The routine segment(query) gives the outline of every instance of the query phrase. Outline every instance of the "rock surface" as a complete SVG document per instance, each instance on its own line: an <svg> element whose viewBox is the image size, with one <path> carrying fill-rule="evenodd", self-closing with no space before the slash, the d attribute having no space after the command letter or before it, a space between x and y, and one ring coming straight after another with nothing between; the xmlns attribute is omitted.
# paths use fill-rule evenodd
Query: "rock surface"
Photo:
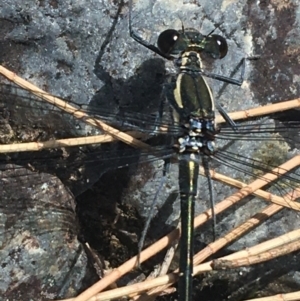
<svg viewBox="0 0 300 301"><path fill-rule="evenodd" d="M128 34L128 5L111 1L33 1L3 0L0 4L0 63L50 93L84 104L108 104L112 107L135 107L139 113L155 112L161 93L166 73L174 72L172 64L163 60L133 41ZM224 87L222 82L208 80L219 103L228 111L234 111L295 98L299 96L299 62L300 48L299 5L298 1L193 1L154 1L142 0L135 3L133 13L133 25L140 35L154 44L160 32L168 28L195 27L205 34L216 28L216 33L226 36L229 46L228 55L222 60L209 63L206 67L208 71L228 76L239 77L239 71L235 72L235 68L243 57L261 55L258 61L247 61L245 79L243 87L230 86ZM254 291L262 295L289 291L294 285L299 286L298 268L295 263L299 257L293 256L254 268L224 275L219 274L206 278L207 282L218 288L212 292L206 288L202 289L215 300L230 298L234 300L245 298ZM128 183L123 177L125 188L115 175L110 178L116 181L99 192L101 206L110 191L115 191L122 201L138 207L140 215L147 216L149 207L160 180L160 173L155 166L150 165ZM266 223L231 247L229 251L252 245L264 239L274 237L300 226L298 215L291 211L285 212ZM264 203L258 200L250 199L241 206L218 218L218 234L222 235L263 207ZM86 157L85 161L91 163L84 177L84 185L76 182L70 184L71 173L64 177L58 175L76 196L87 189L107 170L119 162L101 165L95 164L95 158ZM265 144L242 141L234 145L230 151L252 157L257 155L257 151L266 148ZM177 165L172 165L168 178L168 184L161 193L159 207L171 195L177 194ZM76 231L69 221L75 218L66 204L68 230L72 228L71 259L77 251L82 255L80 246L74 238ZM231 194L233 189L214 183L216 202ZM200 244L212 242L211 225L202 228L197 236ZM229 168L222 166L217 170L236 178L250 180L244 172L234 172ZM27 241L35 241L28 226L24 223L17 226ZM209 207L204 190L196 207L198 213ZM173 225L179 214L179 203L177 199L168 222ZM84 274L87 261L80 257L83 269L74 279L74 291ZM53 122L60 133L65 123L64 114ZM72 127L74 121L67 119L71 127L63 136L75 131L77 124ZM81 213L85 218L92 217L98 218L93 206L90 215ZM53 298L60 297L61 283L53 294ZM80 126L80 131L91 133L91 127ZM199 187L206 187L206 181L199 179ZM20 239L13 226L10 233ZM162 233L161 225L152 231ZM278 153L273 147L265 152ZM6 293L14 292L1 285ZM51 298L50 292L46 290L45 297ZM1 196L0 208L6 200ZM33 196L29 196L25 204L30 203ZM50 267L51 263L43 263L42 267ZM64 204L65 191L63 198L57 204ZM50 237L42 237L43 241L49 241ZM130 194L124 195L123 190L129 190ZM288 158L292 153L286 153L284 157ZM59 243L63 244L65 238L61 238ZM113 208L115 200L109 203ZM38 250L43 243L38 242ZM50 202L54 201L49 193ZM266 290L259 293L265 286ZM44 183L50 183L48 178ZM41 199L46 200L44 194Z"/></svg>

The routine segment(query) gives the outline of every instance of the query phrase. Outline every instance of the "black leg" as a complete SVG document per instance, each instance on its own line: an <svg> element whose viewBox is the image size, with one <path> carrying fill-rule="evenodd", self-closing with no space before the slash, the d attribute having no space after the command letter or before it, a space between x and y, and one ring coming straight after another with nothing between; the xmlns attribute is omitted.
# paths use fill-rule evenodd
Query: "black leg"
<svg viewBox="0 0 300 301"><path fill-rule="evenodd" d="M230 117L224 109L217 103L216 104L217 110L218 110L220 114L224 119L230 126L235 132L238 132L238 129L235 123Z"/></svg>
<svg viewBox="0 0 300 301"><path fill-rule="evenodd" d="M129 0L129 29L130 37L143 46L154 52L159 55L168 60L173 59L172 57L161 52L158 47L149 43L138 35L136 34L132 28L132 0Z"/></svg>
<svg viewBox="0 0 300 301"><path fill-rule="evenodd" d="M150 223L152 219L154 214L154 210L157 203L158 197L166 181L167 177L166 177L169 172L170 166L170 158L168 158L164 160L163 176L162 177L158 188L153 199L149 212L149 215L144 226L144 228L141 234L141 237L138 243L137 268L141 269L140 262L140 254L142 251L147 233L150 226Z"/></svg>
<svg viewBox="0 0 300 301"><path fill-rule="evenodd" d="M209 72L209 73L202 70L199 72L200 74L205 76L211 78L222 81L229 84L232 84L240 86L242 85L244 79L245 67L245 58L243 58L239 64L237 66L233 72L234 74L235 72L235 70L239 69L241 65L241 72L240 79L235 79L228 77L212 73Z"/></svg>

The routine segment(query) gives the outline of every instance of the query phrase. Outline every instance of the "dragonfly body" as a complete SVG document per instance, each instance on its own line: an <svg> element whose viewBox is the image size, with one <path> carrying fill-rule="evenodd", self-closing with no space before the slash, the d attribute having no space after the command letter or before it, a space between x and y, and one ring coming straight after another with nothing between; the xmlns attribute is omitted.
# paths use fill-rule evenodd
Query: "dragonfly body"
<svg viewBox="0 0 300 301"><path fill-rule="evenodd" d="M182 135L178 137L179 167L179 186L181 205L181 240L179 274L179 300L192 300L192 275L193 263L194 229L193 225L194 215L195 200L198 190L197 186L201 156L204 156L203 160L207 160L207 157L214 152L214 137L217 132L215 128L215 107L211 91L205 80L200 73L202 67L200 55L205 46L205 37L194 29L189 29L185 32L168 31L176 42L175 47L171 50L171 55L175 54L181 50L178 58L175 63L179 69L175 85L169 90L173 92L168 94L168 100L173 109L173 117L175 122L182 125L183 131Z"/></svg>
<svg viewBox="0 0 300 301"><path fill-rule="evenodd" d="M132 37L139 43L167 59L173 60L175 65L178 69L176 80L167 86L166 91L166 96L169 103L173 109L173 122L181 126L182 130L180 136L176 137L175 148L177 148L179 163L179 187L181 203L181 242L179 272L179 300L192 300L192 292L193 244L193 230L194 208L195 198L198 192L197 183L201 158L207 163L208 157L214 153L214 140L215 136L218 132L215 126L215 106L210 88L201 74L202 70L201 53L205 52L214 58L221 58L225 56L227 52L227 44L224 38L218 35L211 35L205 36L195 29L191 28L179 30L169 29L164 31L159 35L157 43L158 47L149 44L138 36L132 31L130 22L130 32ZM211 203L213 203L211 194Z"/></svg>

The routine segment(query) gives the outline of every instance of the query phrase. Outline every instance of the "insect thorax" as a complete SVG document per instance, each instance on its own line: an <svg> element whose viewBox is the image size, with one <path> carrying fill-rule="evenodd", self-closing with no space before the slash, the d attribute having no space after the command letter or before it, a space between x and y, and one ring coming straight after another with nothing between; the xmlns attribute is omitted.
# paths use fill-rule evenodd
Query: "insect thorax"
<svg viewBox="0 0 300 301"><path fill-rule="evenodd" d="M212 155L215 150L215 146L214 141L216 133L217 135L217 131L215 128L214 120L209 120L194 118L192 117L189 122L183 125L183 130L184 134L180 137L179 137L175 146L179 151L180 153L187 152L191 152L200 153L208 155Z"/></svg>
<svg viewBox="0 0 300 301"><path fill-rule="evenodd" d="M204 153L208 155L212 154L214 151L214 137L217 133L217 129L215 127L215 109L214 102L210 88L201 74L201 63L200 54L195 51L185 51L176 62L179 68L179 72L173 92L175 105L173 106L174 114L174 120L183 128L183 135L178 138L178 144L175 145L179 150L180 153L185 152L191 152Z"/></svg>

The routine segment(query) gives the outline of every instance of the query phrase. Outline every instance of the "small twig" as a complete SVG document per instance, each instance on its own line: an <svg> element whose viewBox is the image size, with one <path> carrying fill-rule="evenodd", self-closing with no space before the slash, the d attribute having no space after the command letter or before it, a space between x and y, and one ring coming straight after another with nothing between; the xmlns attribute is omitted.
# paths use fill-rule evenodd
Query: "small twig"
<svg viewBox="0 0 300 301"><path fill-rule="evenodd" d="M300 229L296 229L280 236L269 240L254 246L227 256L223 257L223 259L230 260L234 260L246 257L247 256L254 256L261 253L266 252L272 249L283 246L292 242L300 239Z"/></svg>
<svg viewBox="0 0 300 301"><path fill-rule="evenodd" d="M170 273L170 274L146 281L142 283L135 284L121 288L116 289L98 294L87 300L92 301L98 301L112 299L133 294L141 293L151 288L158 286L170 284L174 283L177 279L178 275L174 273ZM232 254L221 258L221 259L225 260L241 258L245 253L256 254L261 251L267 251L271 249L275 246L280 246L291 242L300 239L300 229L298 229L276 238L262 243L254 247L241 251ZM212 261L205 263L194 267L194 274L198 274L210 271L212 271L212 266L211 268ZM62 300L65 301L75 301L76 298Z"/></svg>
<svg viewBox="0 0 300 301"><path fill-rule="evenodd" d="M5 144L0 145L0 153L22 152L31 151L40 151L43 149L47 149L64 147L68 147L84 145L104 143L107 143L115 141L113 137L107 134L90 136L63 139L44 141L23 143ZM134 131L130 132L127 132L127 134L135 138L140 138L144 137L144 134Z"/></svg>
<svg viewBox="0 0 300 301"><path fill-rule="evenodd" d="M278 294L273 296L251 299L243 300L246 301L299 301L300 299L300 291L298 291L296 292L284 294Z"/></svg>
<svg viewBox="0 0 300 301"><path fill-rule="evenodd" d="M15 83L21 87L27 89L33 94L53 105L68 113L82 121L89 124L97 127L101 129L106 133L119 140L134 147L145 149L149 149L149 145L139 140L134 138L128 134L122 132L108 125L99 119L90 117L87 113L74 107L65 101L51 95L40 89L34 85L23 79L7 69L0 65L0 73L7 77L7 78Z"/></svg>
<svg viewBox="0 0 300 301"><path fill-rule="evenodd" d="M161 270L159 275L163 275L167 274L168 271L175 254L176 250L178 246L178 240L174 242L173 242L169 249L168 250L165 256L163 263L161 267Z"/></svg>
<svg viewBox="0 0 300 301"><path fill-rule="evenodd" d="M170 273L170 274L162 276L159 277L151 280L147 280L141 283L137 283L132 285L104 292L100 294L95 294L97 295L85 300L94 301L109 300L121 297L126 296L132 295L137 293L141 293L155 287L163 285L169 283L174 283L178 280L178 275L173 273ZM72 298L61 300L62 301L73 301L77 300L78 296L77 298Z"/></svg>
<svg viewBox="0 0 300 301"><path fill-rule="evenodd" d="M229 117L233 120L245 120L251 117L257 117L271 114L288 110L300 107L300 98L296 98L296 99L288 101L285 101L277 103L250 109L236 112L228 113ZM216 119L216 123L224 122L224 121L223 117L217 115Z"/></svg>
<svg viewBox="0 0 300 301"><path fill-rule="evenodd" d="M233 260L229 260L219 259L213 260L212 265L211 265L214 270L235 269L236 268L248 266L264 262L285 255L289 254L296 251L300 249L300 241L296 241L270 250L259 254L258 255L254 255L239 259Z"/></svg>
<svg viewBox="0 0 300 301"><path fill-rule="evenodd" d="M265 200L284 207L295 210L300 211L300 203L294 202L284 198L259 189L255 191L252 194L262 198ZM247 184L219 173L215 172L214 170L210 170L211 178L218 181L222 182L235 187L242 188L247 186ZM204 172L203 168L200 168L200 174L204 176Z"/></svg>
<svg viewBox="0 0 300 301"><path fill-rule="evenodd" d="M225 260L230 260L230 261L252 256L255 256L262 253L267 252L272 249L274 249L283 246L300 239L300 229L292 231L273 239L264 242L254 246L234 253L218 259ZM213 261L198 265L194 267L194 275L200 274L204 272L212 270L211 264L212 266Z"/></svg>
<svg viewBox="0 0 300 301"><path fill-rule="evenodd" d="M251 218L237 227L232 230L228 233L216 241L210 244L200 252L194 256L194 264L198 264L202 262L207 258L218 251L222 248L236 240L243 235L256 227L272 216L280 211L284 207L274 204L272 204L260 212L256 214ZM293 194L292 198L289 194L285 196L290 199L295 200L299 197L299 195Z"/></svg>
<svg viewBox="0 0 300 301"><path fill-rule="evenodd" d="M104 267L100 259L93 249L90 247L89 243L85 242L87 243L84 244L85 248L92 258L93 260L93 265L100 280L101 279L104 277Z"/></svg>
<svg viewBox="0 0 300 301"><path fill-rule="evenodd" d="M175 254L175 252L178 246L179 241L177 240L176 239L168 250L165 256L163 264L161 265L161 269L159 275L157 276L161 276L167 274L170 265L173 258ZM141 295L142 296L139 295L132 299L142 301L149 301L153 300L159 295L161 295L168 291L171 292L169 293L174 292L175 288L166 287L163 291L159 289L159 286L157 289L153 289L148 293Z"/></svg>

